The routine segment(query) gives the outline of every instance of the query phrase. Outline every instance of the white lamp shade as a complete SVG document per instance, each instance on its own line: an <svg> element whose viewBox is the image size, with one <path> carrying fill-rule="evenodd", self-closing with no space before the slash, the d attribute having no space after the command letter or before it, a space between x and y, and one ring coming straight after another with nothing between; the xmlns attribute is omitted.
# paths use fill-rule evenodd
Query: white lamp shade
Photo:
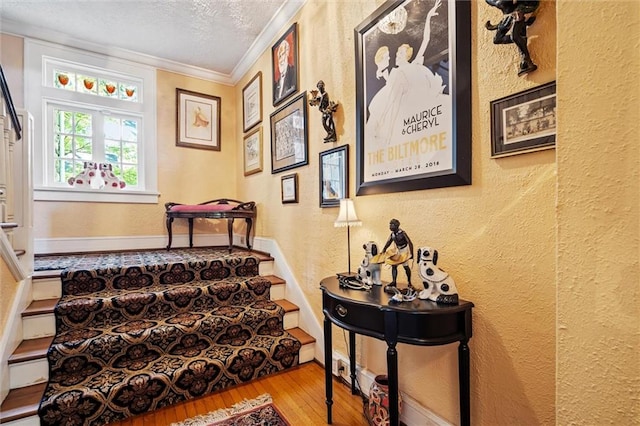
<svg viewBox="0 0 640 426"><path fill-rule="evenodd" d="M334 227L344 227L359 226L363 223L358 219L352 199L340 199L340 208L339 212L338 217L334 223Z"/></svg>

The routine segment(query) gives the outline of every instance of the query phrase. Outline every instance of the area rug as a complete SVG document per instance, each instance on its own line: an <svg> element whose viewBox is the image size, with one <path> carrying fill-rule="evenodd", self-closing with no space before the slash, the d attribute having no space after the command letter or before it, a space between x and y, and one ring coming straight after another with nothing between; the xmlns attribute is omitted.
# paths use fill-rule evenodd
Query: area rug
<svg viewBox="0 0 640 426"><path fill-rule="evenodd" d="M270 394L264 394L252 400L245 400L236 404L229 408L224 408L180 422L171 424L171 426L290 426L290 424L273 404Z"/></svg>

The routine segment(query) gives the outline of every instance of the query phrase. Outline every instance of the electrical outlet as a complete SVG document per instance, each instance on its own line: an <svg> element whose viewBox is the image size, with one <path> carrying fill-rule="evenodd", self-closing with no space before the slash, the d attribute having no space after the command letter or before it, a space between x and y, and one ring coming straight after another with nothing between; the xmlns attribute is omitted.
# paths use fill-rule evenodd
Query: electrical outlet
<svg viewBox="0 0 640 426"><path fill-rule="evenodd" d="M339 376L342 376L346 374L347 372L347 370L346 365L344 361L340 359L338 359L337 371Z"/></svg>

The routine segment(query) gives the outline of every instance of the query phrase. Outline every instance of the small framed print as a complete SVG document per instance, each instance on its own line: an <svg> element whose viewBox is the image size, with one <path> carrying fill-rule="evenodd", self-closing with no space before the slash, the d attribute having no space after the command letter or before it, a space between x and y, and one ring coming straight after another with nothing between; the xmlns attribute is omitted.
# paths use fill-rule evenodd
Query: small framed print
<svg viewBox="0 0 640 426"><path fill-rule="evenodd" d="M263 168L263 156L262 127L260 127L245 136L243 145L244 149L244 175L247 176L256 173L261 172Z"/></svg>
<svg viewBox="0 0 640 426"><path fill-rule="evenodd" d="M270 118L271 122L271 160L272 174L302 166L308 164L307 107L306 92L303 92L277 111L271 114Z"/></svg>
<svg viewBox="0 0 640 426"><path fill-rule="evenodd" d="M176 90L177 106L177 136L176 145L180 146L217 151L221 151L220 136L220 124L221 98L216 96L203 94L177 88Z"/></svg>
<svg viewBox="0 0 640 426"><path fill-rule="evenodd" d="M297 23L294 23L280 38L272 47L272 60L273 102L273 106L276 106L298 90L298 50Z"/></svg>
<svg viewBox="0 0 640 426"><path fill-rule="evenodd" d="M320 186L319 190L320 198L320 207L332 207L339 206L340 198L349 198L348 189L348 144L340 147L334 148L320 153L319 158Z"/></svg>
<svg viewBox="0 0 640 426"><path fill-rule="evenodd" d="M243 107L243 127L245 133L262 121L262 72L258 72L246 86L242 89Z"/></svg>
<svg viewBox="0 0 640 426"><path fill-rule="evenodd" d="M490 102L491 120L491 157L495 158L554 148L556 140L556 83L555 81Z"/></svg>
<svg viewBox="0 0 640 426"><path fill-rule="evenodd" d="M298 203L298 178L297 173L293 173L293 174L282 176L281 181L282 204L291 203Z"/></svg>

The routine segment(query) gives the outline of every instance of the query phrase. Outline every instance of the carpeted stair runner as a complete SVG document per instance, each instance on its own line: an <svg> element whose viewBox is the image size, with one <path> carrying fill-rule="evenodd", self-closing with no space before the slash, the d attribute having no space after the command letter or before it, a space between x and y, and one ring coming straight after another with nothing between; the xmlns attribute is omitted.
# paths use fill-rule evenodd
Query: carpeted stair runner
<svg viewBox="0 0 640 426"><path fill-rule="evenodd" d="M199 254L192 256L184 254L184 262L160 256L160 261L122 266L112 259L98 262L85 261L83 267L93 263L94 269L64 270L63 275L63 296L55 309L57 333L48 353L50 377L39 411L42 425L101 425L202 395L297 365L301 343L283 329L283 308L269 300L270 281L257 275L259 260L253 256L233 257L222 255L220 259L205 259Z"/></svg>

